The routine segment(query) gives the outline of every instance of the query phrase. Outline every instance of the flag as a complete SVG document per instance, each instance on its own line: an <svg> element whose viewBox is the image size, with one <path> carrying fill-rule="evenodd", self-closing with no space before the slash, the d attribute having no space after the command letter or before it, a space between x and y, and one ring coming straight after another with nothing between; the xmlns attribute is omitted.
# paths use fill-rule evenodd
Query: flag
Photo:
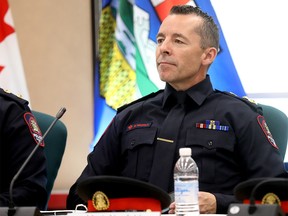
<svg viewBox="0 0 288 216"><path fill-rule="evenodd" d="M216 59L209 70L209 74L214 87L223 91L231 91L243 97L245 93L230 55L229 50L222 32L215 13L211 4L210 0L201 0L197 1L185 0L135 0L134 2L126 0L103 0L100 22L99 51L100 59L96 66L95 73L95 117L94 121L95 139L91 146L95 144L115 115L115 110L122 105L160 89L164 88L165 84L159 79L155 60L156 40L156 36L161 23L168 14L172 6L178 4L188 4L199 7L213 17L220 30L220 50Z"/></svg>
<svg viewBox="0 0 288 216"><path fill-rule="evenodd" d="M8 0L0 0L0 87L13 93L19 95L21 95L24 99L29 100L29 96L23 67L17 40L16 33L14 27L11 11L9 8Z"/></svg>

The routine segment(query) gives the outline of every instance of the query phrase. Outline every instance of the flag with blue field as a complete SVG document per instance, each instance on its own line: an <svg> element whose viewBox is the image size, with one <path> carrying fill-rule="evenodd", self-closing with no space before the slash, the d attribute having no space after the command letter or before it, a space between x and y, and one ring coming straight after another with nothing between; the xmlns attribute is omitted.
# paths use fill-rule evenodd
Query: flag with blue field
<svg viewBox="0 0 288 216"><path fill-rule="evenodd" d="M99 48L99 62L96 63L95 70L95 76L94 95L95 99L94 112L94 128L95 138L91 146L92 149L103 133L116 113L116 109L121 106L148 94L164 88L165 84L159 79L155 61L156 37L159 27L162 21L168 14L172 6L178 4L188 4L200 7L204 11L213 17L219 27L220 33L220 48L219 53L216 59L209 69L209 74L214 87L219 90L232 92L243 97L245 93L234 65L219 22L210 0L200 0L196 1L184 0L136 0L132 3L127 0L103 0L100 19Z"/></svg>

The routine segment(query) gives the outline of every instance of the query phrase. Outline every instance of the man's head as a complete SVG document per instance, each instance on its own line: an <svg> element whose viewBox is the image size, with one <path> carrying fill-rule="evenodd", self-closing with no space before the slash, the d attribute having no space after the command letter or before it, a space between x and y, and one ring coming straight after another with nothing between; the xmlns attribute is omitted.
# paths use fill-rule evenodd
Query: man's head
<svg viewBox="0 0 288 216"><path fill-rule="evenodd" d="M160 79L168 83L177 90L185 90L205 79L209 67L215 59L219 45L219 36L218 29L212 18L198 8L196 7L185 5L179 5L172 8L168 16L164 20L161 25L157 37L157 41L158 45L156 51L157 68L159 73Z"/></svg>
<svg viewBox="0 0 288 216"><path fill-rule="evenodd" d="M196 33L198 33L201 38L201 47L204 49L210 47L215 47L218 51L219 47L219 30L212 17L205 13L197 7L195 7L188 5L177 5L179 6L174 6L170 11L170 15L174 14L177 15L186 15L193 14L198 16L202 18L203 22L203 23L194 29Z"/></svg>

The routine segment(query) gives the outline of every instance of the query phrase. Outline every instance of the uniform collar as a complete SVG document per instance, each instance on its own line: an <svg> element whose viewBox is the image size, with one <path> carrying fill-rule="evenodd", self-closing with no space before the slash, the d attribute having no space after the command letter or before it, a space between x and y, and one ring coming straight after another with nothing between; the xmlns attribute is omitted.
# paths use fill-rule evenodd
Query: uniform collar
<svg viewBox="0 0 288 216"><path fill-rule="evenodd" d="M206 98L213 92L213 88L211 83L209 75L206 75L206 78L202 81L195 85L190 88L191 89L186 90L187 95L199 106L203 103ZM165 88L164 91L164 95L162 107L163 108L167 106L171 106L171 103L175 103L176 102L171 99L172 97L173 92L177 92L176 91L172 86L167 83Z"/></svg>

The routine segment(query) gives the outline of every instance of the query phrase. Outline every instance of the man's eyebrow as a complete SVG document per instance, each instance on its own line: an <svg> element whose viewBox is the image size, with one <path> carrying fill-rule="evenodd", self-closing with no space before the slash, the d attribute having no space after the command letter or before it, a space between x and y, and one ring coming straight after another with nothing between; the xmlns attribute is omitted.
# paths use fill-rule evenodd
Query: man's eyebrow
<svg viewBox="0 0 288 216"><path fill-rule="evenodd" d="M173 36L175 38L179 38L177 37L182 38L187 40L187 37L180 33L174 33Z"/></svg>
<svg viewBox="0 0 288 216"><path fill-rule="evenodd" d="M156 36L156 38L159 37L164 37L164 34L160 32L160 34L159 32Z"/></svg>
<svg viewBox="0 0 288 216"><path fill-rule="evenodd" d="M175 38L178 37L180 37L184 39L187 39L183 34L179 33L175 33L171 36ZM159 32L156 36L156 38L159 37L163 37L166 35L163 33Z"/></svg>

